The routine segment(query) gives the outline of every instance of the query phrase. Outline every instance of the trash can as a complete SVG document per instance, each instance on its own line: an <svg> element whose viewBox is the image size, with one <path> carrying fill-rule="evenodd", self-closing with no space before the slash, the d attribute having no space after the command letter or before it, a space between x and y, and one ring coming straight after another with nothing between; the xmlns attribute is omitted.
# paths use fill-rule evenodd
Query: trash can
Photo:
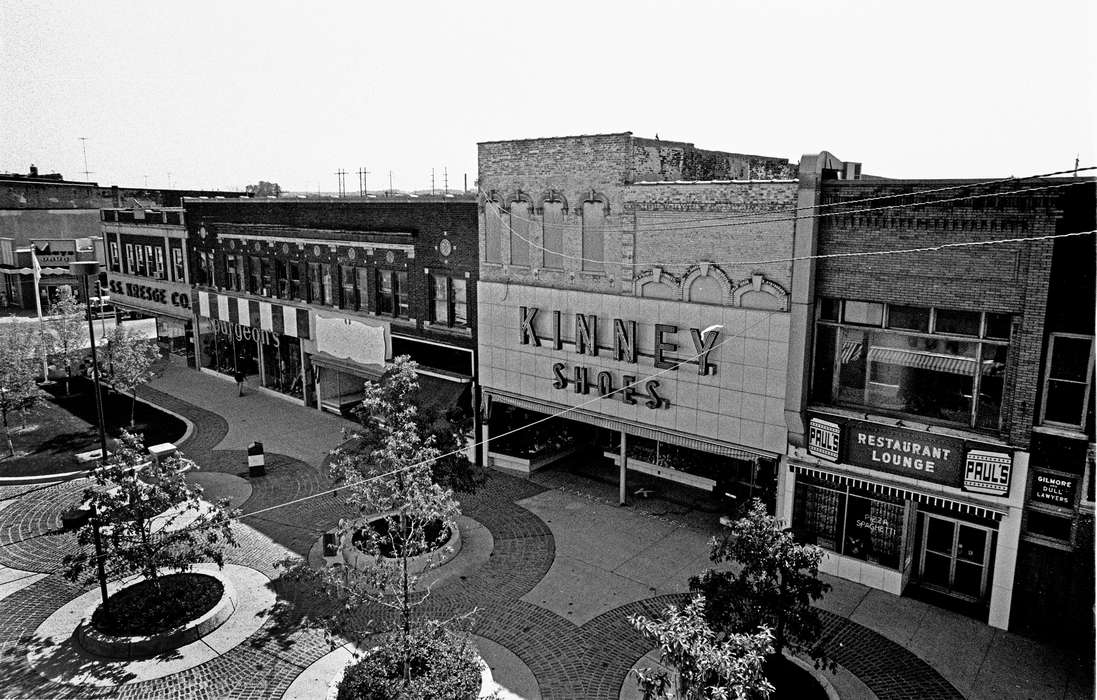
<svg viewBox="0 0 1097 700"><path fill-rule="evenodd" d="M247 449L248 457L249 476L254 477L265 476L265 460L262 442L257 441L250 444Z"/></svg>

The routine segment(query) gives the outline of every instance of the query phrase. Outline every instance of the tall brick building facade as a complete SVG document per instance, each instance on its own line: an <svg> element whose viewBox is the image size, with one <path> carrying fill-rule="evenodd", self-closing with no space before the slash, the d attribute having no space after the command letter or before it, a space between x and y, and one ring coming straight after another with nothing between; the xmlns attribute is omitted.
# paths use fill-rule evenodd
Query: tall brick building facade
<svg viewBox="0 0 1097 700"><path fill-rule="evenodd" d="M252 384L310 406L340 412L361 400L363 380L379 378L387 360L406 353L418 362L425 397L440 403L470 405L475 366L476 204L471 198L425 198L418 200L252 201L185 200L186 222L191 249L190 270L196 285L200 366L205 371L229 377L241 372Z"/></svg>
<svg viewBox="0 0 1097 700"><path fill-rule="evenodd" d="M1037 602L1020 583L1036 576L1034 555L1020 556L1035 542L1048 543L1030 528L1033 431L1041 431L1042 360L1048 340L1049 285L1059 241L1041 240L873 256L865 253L1047 235L1079 230L1078 212L1093 210L1093 181L1051 180L983 185L976 181L877 180L845 181L823 177L812 187L802 160L800 173L805 205L820 205L797 215L797 254L823 258L798 260L794 269L794 331L789 370L788 418L790 443L779 511L801 537L832 550L823 567L831 573L876 587L957 607L1002 628L1023 626L1017 620ZM1093 295L1092 283L1074 275L1066 295ZM1092 312L1081 362L1092 368ZM1059 537L1058 550L1073 549L1079 540ZM1086 438L1081 417L1073 428L1083 444ZM1072 466L1081 481L1085 459ZM1080 504L1077 498L1070 506L1073 518Z"/></svg>

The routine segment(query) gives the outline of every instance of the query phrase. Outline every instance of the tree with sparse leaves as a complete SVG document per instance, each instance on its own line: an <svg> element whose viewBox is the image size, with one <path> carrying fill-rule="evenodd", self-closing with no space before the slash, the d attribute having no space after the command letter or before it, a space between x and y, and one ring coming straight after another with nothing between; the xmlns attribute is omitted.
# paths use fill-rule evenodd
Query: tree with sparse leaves
<svg viewBox="0 0 1097 700"><path fill-rule="evenodd" d="M38 373L38 362L35 351L36 344L36 331L28 324L18 322L14 320L0 325L0 415L9 451L9 456L15 456L14 444L11 438L9 420L12 413L18 411L24 414L24 426L26 411L31 410L42 401L42 392L35 380Z"/></svg>
<svg viewBox="0 0 1097 700"><path fill-rule="evenodd" d="M276 197L280 196L282 190L279 184L265 181L259 181L258 185L247 185L244 191L257 197L264 197L271 196Z"/></svg>
<svg viewBox="0 0 1097 700"><path fill-rule="evenodd" d="M642 615L629 616L629 623L648 640L657 644L660 650L660 663L669 670L636 669L638 684L644 700L765 700L775 690L765 677L763 668L766 656L772 652L773 635L764 627L753 633L717 634L704 619L705 598L697 595L683 607L670 606L661 618L652 619Z"/></svg>
<svg viewBox="0 0 1097 700"><path fill-rule="evenodd" d="M134 427L136 402L138 389L154 377L153 366L160 357L159 347L155 338L146 338L134 331L119 324L106 333L104 350L101 361L107 379L118 392L131 394L130 428Z"/></svg>
<svg viewBox="0 0 1097 700"><path fill-rule="evenodd" d="M765 504L754 498L746 516L732 523L728 534L722 538L713 538L709 557L714 564L727 564L728 568L710 569L690 579L690 590L702 593L705 599L705 618L716 630L727 633L738 633L765 625L774 631L774 650L770 663L777 664L784 649L806 653L819 663L826 664L825 652L818 642L822 627L818 611L812 604L829 590L830 586L818 578L818 567L825 553L819 546L797 543L793 533L767 512Z"/></svg>
<svg viewBox="0 0 1097 700"><path fill-rule="evenodd" d="M480 676L463 636L451 632L450 641L424 655L423 639L436 638L438 622L416 619L413 610L427 600L429 592L418 591L416 586L440 554L439 542L456 529L459 506L451 490L433 481L431 464L440 454L433 437L421 432L414 399L419 385L414 362L402 355L388 367L379 383L367 383L362 407L363 429L346 447L334 450L329 464L332 476L344 485L359 516L339 523L336 540L359 548L366 565L360 569L347 566L313 569L303 562L282 562L290 569L288 576L340 603L338 613L324 622L332 633L356 637L363 633L354 626L353 615L363 604L374 603L395 611L398 622L389 638L396 644L377 654L389 658L394 665L388 669L394 676L376 679L379 697L404 697L413 689L444 682L455 667L461 669L462 684ZM426 569L412 569L410 559L428 556ZM377 665L378 659L368 658L361 663Z"/></svg>
<svg viewBox="0 0 1097 700"><path fill-rule="evenodd" d="M211 561L223 567L225 547L237 544L231 525L237 513L229 510L227 498L212 503L202 500L202 487L185 481L185 472L198 466L179 453L158 461L151 461L139 435L124 431L107 464L92 471L95 484L84 491L85 502L95 506L95 518L108 534L109 547L104 562L108 579L118 579L142 573L156 591L161 570L185 572L198 562ZM88 583L94 580L95 554L87 549L93 541L94 522L89 521L78 532L79 551L63 558L64 573L69 580Z"/></svg>
<svg viewBox="0 0 1097 700"><path fill-rule="evenodd" d="M46 328L42 336L55 360L63 365L66 372L65 387L66 395L70 393L70 382L73 372L73 365L83 360L87 352L88 334L86 323L86 306L78 301L69 287L63 285L59 290L59 297L50 305L46 322Z"/></svg>

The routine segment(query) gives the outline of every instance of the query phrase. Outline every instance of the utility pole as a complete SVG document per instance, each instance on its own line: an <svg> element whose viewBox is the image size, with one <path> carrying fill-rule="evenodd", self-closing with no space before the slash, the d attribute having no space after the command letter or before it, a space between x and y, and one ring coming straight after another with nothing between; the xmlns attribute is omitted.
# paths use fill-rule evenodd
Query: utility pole
<svg viewBox="0 0 1097 700"><path fill-rule="evenodd" d="M360 195L364 197L364 196L368 195L368 185L367 178L369 171L363 166L359 168L358 173L360 181Z"/></svg>
<svg viewBox="0 0 1097 700"><path fill-rule="evenodd" d="M82 146L84 165L84 169L85 181L90 181L90 175L93 174L88 168L88 165L86 151L86 145L87 137L77 137L82 142Z"/></svg>
<svg viewBox="0 0 1097 700"><path fill-rule="evenodd" d="M468 191L467 180L467 173L465 173L464 176L464 192L466 195Z"/></svg>
<svg viewBox="0 0 1097 700"><path fill-rule="evenodd" d="M345 197L346 192L345 187L345 176L348 172L340 168L335 173L338 177L338 197Z"/></svg>
<svg viewBox="0 0 1097 700"><path fill-rule="evenodd" d="M448 194L448 168L444 167L443 173L444 183L444 194Z"/></svg>
<svg viewBox="0 0 1097 700"><path fill-rule="evenodd" d="M432 168L431 175L431 195L434 196L435 194L435 170L436 169Z"/></svg>
<svg viewBox="0 0 1097 700"><path fill-rule="evenodd" d="M388 173L389 175L389 196L393 196L393 185L392 172L390 169Z"/></svg>

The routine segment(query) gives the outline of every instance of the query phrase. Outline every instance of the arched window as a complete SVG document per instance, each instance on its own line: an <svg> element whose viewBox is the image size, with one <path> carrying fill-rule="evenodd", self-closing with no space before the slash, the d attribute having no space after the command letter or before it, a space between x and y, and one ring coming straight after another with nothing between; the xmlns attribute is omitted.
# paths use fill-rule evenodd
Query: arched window
<svg viewBox="0 0 1097 700"><path fill-rule="evenodd" d="M605 203L598 201L585 201L582 206L582 263L581 267L582 271L602 272L604 268L603 260L605 259L604 236L605 218Z"/></svg>
<svg viewBox="0 0 1097 700"><path fill-rule="evenodd" d="M510 242L510 261L512 265L529 267L530 263L530 250L531 208L528 202L519 200L511 203L509 208Z"/></svg>
<svg viewBox="0 0 1097 700"><path fill-rule="evenodd" d="M550 269L563 269L563 255L564 203L559 201L545 201L543 205L543 235L544 257L543 267Z"/></svg>
<svg viewBox="0 0 1097 700"><path fill-rule="evenodd" d="M725 295L723 287L715 277L708 275L696 277L692 282L687 293L687 300L693 302L711 304L720 304L724 303Z"/></svg>
<svg viewBox="0 0 1097 700"><path fill-rule="evenodd" d="M502 232L504 224L503 218L504 214L501 201L497 195L493 195L490 199L486 200L484 206L485 234L485 261L492 263L502 263Z"/></svg>

